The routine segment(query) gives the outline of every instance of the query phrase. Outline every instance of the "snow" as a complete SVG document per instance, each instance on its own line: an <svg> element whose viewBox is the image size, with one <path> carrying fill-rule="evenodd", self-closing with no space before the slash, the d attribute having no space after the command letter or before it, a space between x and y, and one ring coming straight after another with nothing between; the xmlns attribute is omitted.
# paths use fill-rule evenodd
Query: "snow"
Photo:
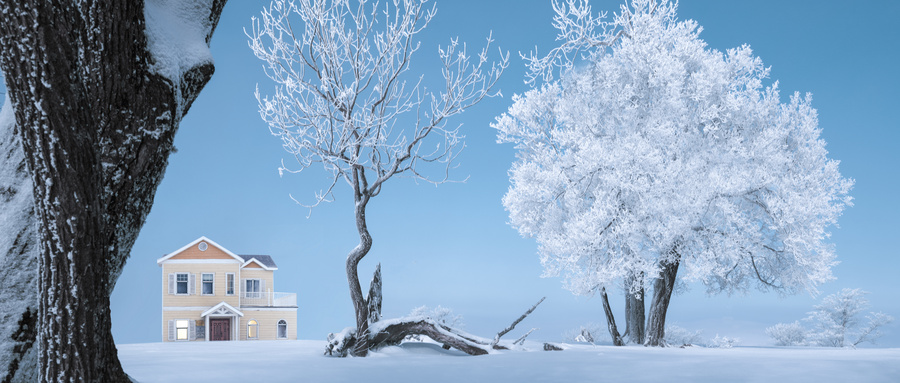
<svg viewBox="0 0 900 383"><path fill-rule="evenodd" d="M335 358L322 356L325 341L256 341L252 342L223 342L159 343L118 345L119 357L126 372L139 382L205 381L326 382L376 382L415 381L444 382L519 381L523 382L600 381L658 382L666 381L721 382L900 382L900 349L768 348L737 347L728 349L688 348L662 348L565 345L565 351L550 352L540 351L541 343L525 342L531 351L510 351L475 357L465 356L454 350L446 351L431 343L409 343L380 350L365 358Z"/></svg>
<svg viewBox="0 0 900 383"><path fill-rule="evenodd" d="M32 206L32 179L24 164L24 152L14 131L15 118L9 96L7 92L0 115L0 250L0 263L6 267L0 268L0 313L0 379L7 375L9 363L15 356L12 351L18 343L13 337L17 335L19 321L27 308L37 309L37 236ZM25 365L37 355L32 349L23 358L21 364Z"/></svg>
<svg viewBox="0 0 900 383"><path fill-rule="evenodd" d="M145 4L146 33L148 40L148 47L154 60L151 70L173 81L174 85L180 84L183 73L194 67L208 62L212 63L213 59L206 41L211 27L209 17L212 0L148 0Z"/></svg>

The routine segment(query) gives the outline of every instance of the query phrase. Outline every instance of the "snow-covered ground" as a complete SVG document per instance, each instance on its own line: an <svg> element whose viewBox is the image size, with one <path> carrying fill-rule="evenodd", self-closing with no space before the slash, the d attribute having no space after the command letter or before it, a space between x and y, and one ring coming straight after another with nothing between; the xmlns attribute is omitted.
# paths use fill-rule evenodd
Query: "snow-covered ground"
<svg viewBox="0 0 900 383"><path fill-rule="evenodd" d="M741 347L726 349L700 348L660 348L571 345L564 351L550 352L540 351L540 343L525 343L532 351L512 351L472 357L428 343L407 343L401 346L383 349L368 358L333 358L322 356L325 341L257 341L242 342L151 343L118 345L120 359L127 373L141 383L187 381L246 382L452 382L456 383L495 382L624 382L794 382L900 382L900 349L755 348Z"/></svg>

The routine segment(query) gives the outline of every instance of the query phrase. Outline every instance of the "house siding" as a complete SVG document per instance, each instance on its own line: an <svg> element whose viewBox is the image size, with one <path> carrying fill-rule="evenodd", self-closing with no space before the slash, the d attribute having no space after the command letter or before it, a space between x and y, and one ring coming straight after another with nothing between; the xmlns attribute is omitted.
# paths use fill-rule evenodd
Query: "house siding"
<svg viewBox="0 0 900 383"><path fill-rule="evenodd" d="M162 285L163 307L205 306L211 307L223 301L235 307L239 307L240 277L240 265L237 261L233 263L209 263L195 264L181 263L171 264L167 263L163 264ZM195 295L179 295L169 294L168 287L168 275L173 273L190 273L195 274ZM214 273L214 295L202 295L202 277L202 273ZM235 273L235 295L226 295L226 273Z"/></svg>
<svg viewBox="0 0 900 383"><path fill-rule="evenodd" d="M240 340L247 340L248 328L248 322L255 319L259 324L259 340L277 340L277 322L282 319L286 321L288 326L287 340L297 340L297 308L267 308L265 309L243 309L244 316L240 318Z"/></svg>
<svg viewBox="0 0 900 383"><path fill-rule="evenodd" d="M274 280L274 275L273 271L269 271L261 269L252 269L244 268L241 270L240 279L258 279L265 280L265 288L263 292L271 291L275 291ZM243 290L243 285L240 289Z"/></svg>
<svg viewBox="0 0 900 383"><path fill-rule="evenodd" d="M171 311L163 310L162 331L162 339L164 342L169 341L168 334L168 326L169 320L178 319L186 319L194 321L198 321L202 320L201 315L202 311L191 310ZM193 341L203 341L206 339L198 338Z"/></svg>

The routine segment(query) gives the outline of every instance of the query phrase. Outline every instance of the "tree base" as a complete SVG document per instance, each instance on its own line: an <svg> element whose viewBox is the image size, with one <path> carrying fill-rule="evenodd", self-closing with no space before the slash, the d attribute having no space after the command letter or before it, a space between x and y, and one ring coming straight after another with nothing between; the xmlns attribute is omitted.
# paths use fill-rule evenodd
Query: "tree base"
<svg viewBox="0 0 900 383"><path fill-rule="evenodd" d="M454 348L470 355L486 355L492 350L508 350L506 346L495 344L489 340L471 335L424 317L408 317L381 321L371 324L364 338L358 337L355 328L347 328L339 333L329 334L325 354L330 356L343 357L354 354L356 349L375 350L387 346L399 345L405 337L412 335L424 335L441 344L444 349Z"/></svg>

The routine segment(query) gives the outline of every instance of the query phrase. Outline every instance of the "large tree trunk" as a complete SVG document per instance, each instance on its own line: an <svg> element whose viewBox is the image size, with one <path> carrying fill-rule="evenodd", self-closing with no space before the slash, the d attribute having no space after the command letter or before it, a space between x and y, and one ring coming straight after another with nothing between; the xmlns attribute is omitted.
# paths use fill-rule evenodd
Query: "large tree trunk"
<svg viewBox="0 0 900 383"><path fill-rule="evenodd" d="M155 57L149 48L144 1L98 1L46 2L34 1L0 2L0 63L7 79L8 89L33 186L34 209L39 225L39 264L38 357L40 381L129 382L120 365L111 332L110 295L153 202L157 185L161 181L179 122L214 71L212 61L190 63L161 71L163 57ZM207 29L207 44L224 5L225 0L196 0L197 7L184 9L203 10L205 19L195 20Z"/></svg>
<svg viewBox="0 0 900 383"><path fill-rule="evenodd" d="M19 138L15 132L15 123L11 103L7 99L0 114L0 282L0 358L0 382L4 383L37 381L37 349L35 345L38 308L38 248L37 223L33 207L33 189Z"/></svg>
<svg viewBox="0 0 900 383"><path fill-rule="evenodd" d="M637 277L630 277L626 279L625 284L626 292L625 296L626 318L626 330L625 335L630 343L643 344L645 339L645 330L644 326L645 320L645 307L644 298L643 277L641 275ZM639 284L637 292L631 294L631 289L636 283Z"/></svg>
<svg viewBox="0 0 900 383"><path fill-rule="evenodd" d="M666 315L671 296L674 290L679 263L679 259L677 255L673 261L660 261L661 272L654 284L654 293L650 308L645 345L654 346L665 346L665 325Z"/></svg>
<svg viewBox="0 0 900 383"><path fill-rule="evenodd" d="M624 346L624 342L617 329L613 312L609 303L608 296L606 292L605 287L601 287L601 298L606 318L608 328L612 341L615 346Z"/></svg>

